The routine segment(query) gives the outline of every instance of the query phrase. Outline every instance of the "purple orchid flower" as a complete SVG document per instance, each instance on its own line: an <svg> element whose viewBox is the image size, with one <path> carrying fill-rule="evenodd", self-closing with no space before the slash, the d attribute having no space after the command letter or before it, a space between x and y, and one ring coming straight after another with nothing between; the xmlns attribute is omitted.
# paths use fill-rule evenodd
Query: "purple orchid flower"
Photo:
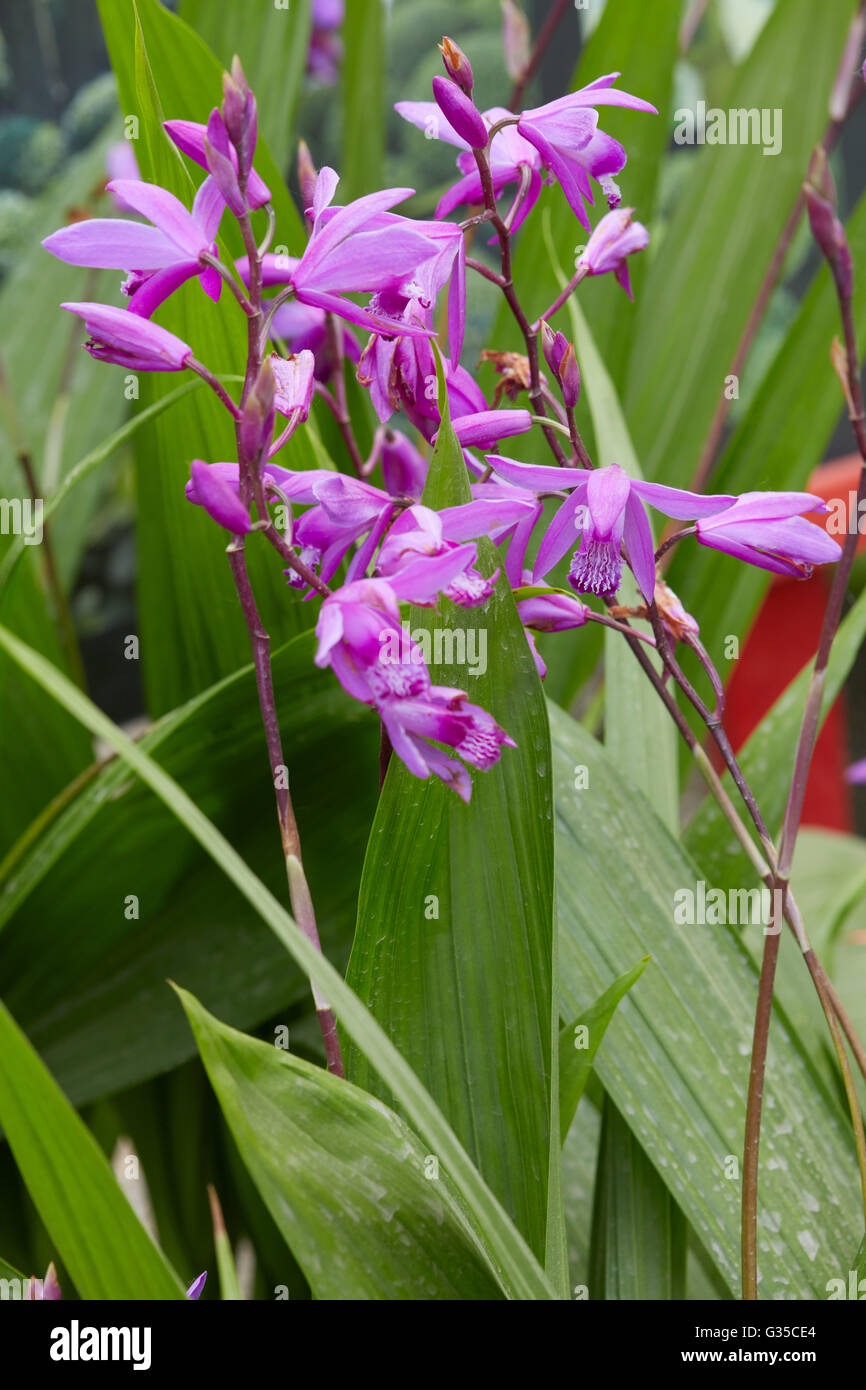
<svg viewBox="0 0 866 1390"><path fill-rule="evenodd" d="M490 147L489 158L494 193L497 198L508 184L520 183L524 169L529 169L529 184L526 196L513 224L512 231L516 232L538 200L542 184L542 158L537 149L519 133L512 112L503 107L492 107L482 113L487 130L505 119L511 122L497 133ZM398 102L394 108L405 120L434 137L458 147L457 165L463 177L441 198L435 212L436 219L444 218L458 206L483 202L481 179L470 145L445 120L436 102Z"/></svg>
<svg viewBox="0 0 866 1390"><path fill-rule="evenodd" d="M454 431L461 445L465 448L475 447L488 448L496 441L527 432L531 429L533 421L530 412L524 409L486 409L482 411L459 416L452 421Z"/></svg>
<svg viewBox="0 0 866 1390"><path fill-rule="evenodd" d="M428 743L430 739L449 745L466 764L485 770L498 761L502 746L516 746L486 711L470 703L462 690L433 686L420 649L401 627L399 601L430 601L441 586L451 582L463 560L458 550L414 563L390 580L362 580L345 586L323 602L316 630L319 643L315 661L319 667L330 665L341 685L352 697L377 708L394 750L413 774L424 780L434 773L468 802L472 785L465 767Z"/></svg>
<svg viewBox="0 0 866 1390"><path fill-rule="evenodd" d="M753 565L773 572L798 578L810 578L813 566L838 561L842 547L820 527L808 522L803 514L808 512L825 513L829 510L827 503L818 496L803 492L752 492L743 494L721 515L697 520L695 528L699 543L732 555Z"/></svg>
<svg viewBox="0 0 866 1390"><path fill-rule="evenodd" d="M633 299L626 257L635 252L645 249L649 242L649 233L643 225L632 221L633 208L620 208L606 214L594 229L586 246L575 262L575 269L591 276L612 272L629 297Z"/></svg>
<svg viewBox="0 0 866 1390"><path fill-rule="evenodd" d="M594 203L589 178L597 180L612 206L618 206L620 196L612 179L626 164L626 152L621 144L598 129L599 117L596 106L611 105L657 114L656 108L650 103L613 87L620 73L616 72L602 77L585 87L540 107L521 112L517 126L518 134L538 151L543 163L554 174L578 220L589 230L590 226L584 202Z"/></svg>
<svg viewBox="0 0 866 1390"><path fill-rule="evenodd" d="M178 149L213 176L212 163L219 172L220 181L234 204L233 211L242 213L248 209L255 210L270 202L271 192L252 167L248 176L245 199L241 198L237 182L238 168L237 152L229 139L220 110L213 108L207 125L184 120L171 120L164 122L165 130ZM220 195L225 203L229 201L222 190ZM233 171L234 183L228 176L228 170Z"/></svg>
<svg viewBox="0 0 866 1390"><path fill-rule="evenodd" d="M92 302L66 303L59 307L83 318L90 338L83 346L97 360L123 365L132 371L175 371L184 369L192 355L192 349L178 337L164 328L125 309Z"/></svg>
<svg viewBox="0 0 866 1390"><path fill-rule="evenodd" d="M282 339L294 354L307 350L313 353L315 360L314 376L316 381L327 382L333 370L328 340L327 316L325 310L291 298L276 308L271 319L270 337ZM263 287L284 286L290 283L292 273L299 263L300 258L268 253L262 258L261 278ZM360 356L360 348L354 334L346 325L341 323L343 353L351 362L357 362ZM249 259L245 256L235 260L236 269L249 290ZM264 311L268 313L269 301L264 301Z"/></svg>
<svg viewBox="0 0 866 1390"><path fill-rule="evenodd" d="M556 513L542 541L533 571L535 582L544 575L574 546L575 534L580 533L580 546L574 553L568 579L575 592L611 597L619 586L623 564L621 548L624 542L637 583L648 603L652 603L655 583L654 547L651 527L645 508L646 502L669 517L688 519L711 516L732 506L736 499L733 495L705 495L632 479L616 463L592 472L584 469L529 465L495 455L486 455L487 461L499 476L516 485L542 492L573 488Z"/></svg>
<svg viewBox="0 0 866 1390"><path fill-rule="evenodd" d="M87 219L62 228L41 243L54 256L70 264L128 271L128 279L122 289L130 297L129 310L148 319L158 305L192 276L198 276L203 289L214 301L219 299L223 281L215 267L201 264L202 253L216 255L216 236L224 204L212 179L205 180L195 197L191 213L168 191L147 182L127 179L110 181L106 189L121 198L126 207L148 218L152 225L120 219Z"/></svg>
<svg viewBox="0 0 866 1390"><path fill-rule="evenodd" d="M199 505L221 526L233 534L248 534L252 527L248 511L239 499L236 476L234 488L221 470L232 466L216 464L210 465L196 458L191 465L191 477L187 487L187 498Z"/></svg>
<svg viewBox="0 0 866 1390"><path fill-rule="evenodd" d="M380 331L372 335L359 359L357 373L358 382L370 391L371 400L379 420L385 424L402 405L412 412L413 423L419 416L438 423L439 416L436 398L436 366L429 338L405 335L405 328L412 325L421 326L432 332L432 310L417 299L406 301L400 292L384 292L374 297L371 307L379 319L390 322L390 333Z"/></svg>
<svg viewBox="0 0 866 1390"><path fill-rule="evenodd" d="M384 702L378 709L394 751L414 775L423 779L432 773L449 786L468 804L471 796L471 780L465 768L428 742L432 739L450 746L462 761L479 770L488 770L499 761L502 746L516 747L515 743L488 712L470 702L462 690L431 685L424 695L411 699L397 699Z"/></svg>
<svg viewBox="0 0 866 1390"><path fill-rule="evenodd" d="M324 167L318 175L312 211L312 233L304 253L290 273L289 280L298 301L334 313L371 332L389 332L389 325L343 296L356 292L378 293L387 289L395 289L420 265L431 257L431 244L409 219L397 218L385 225L369 229L377 217L414 192L408 188L395 188L364 196L337 210L329 208L339 180L334 170ZM403 332L427 336L430 330L405 324Z"/></svg>
<svg viewBox="0 0 866 1390"><path fill-rule="evenodd" d="M437 512L420 504L410 507L391 526L379 552L376 569L379 576L390 579L422 555L437 556L453 550L462 543L488 535L494 538L523 518L531 505L520 499L503 498L489 501L479 500ZM441 591L458 606L471 607L487 602L493 592L500 572L498 568L488 579L469 564Z"/></svg>

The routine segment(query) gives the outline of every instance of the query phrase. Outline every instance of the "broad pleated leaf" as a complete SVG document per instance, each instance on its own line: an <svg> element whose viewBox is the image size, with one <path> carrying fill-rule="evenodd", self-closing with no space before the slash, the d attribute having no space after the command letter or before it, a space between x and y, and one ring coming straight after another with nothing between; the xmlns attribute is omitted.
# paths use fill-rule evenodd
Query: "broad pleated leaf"
<svg viewBox="0 0 866 1390"><path fill-rule="evenodd" d="M576 1017L616 975L645 953L653 957L638 986L619 1006L594 1064L600 1080L732 1291L739 1288L740 1164L757 973L746 949L725 926L679 925L674 918L677 892L696 889L704 874L673 840L637 789L612 766L609 756L578 724L551 706L557 807L557 901L560 937L561 1013ZM770 1037L759 1193L760 1297L819 1298L859 1230L857 1171L848 1119L824 1089L806 1051L777 1008ZM572 769L577 762L588 769L589 785L575 791Z"/></svg>
<svg viewBox="0 0 866 1390"><path fill-rule="evenodd" d="M451 632L487 647L487 671L473 676L467 663L430 669L434 682L468 689L471 700L489 710L516 742L491 770L473 773L472 799L468 806L434 777L421 782L393 757L371 832L361 888L357 929L347 978L435 1096L495 1192L539 1255L544 1252L551 1123L552 834L548 732L543 697L510 592L502 580L486 605L467 610L442 599L439 611L412 609L412 631ZM423 499L434 508L469 500L463 456L445 419ZM353 1048L347 1057L350 1077L391 1101L366 1060ZM481 570L492 572L491 546L479 545Z"/></svg>
<svg viewBox="0 0 866 1390"><path fill-rule="evenodd" d="M498 1288L468 1240L464 1220L444 1175L439 1175L420 1141L400 1118L362 1090L283 1050L249 1038L214 1019L187 991L178 990L207 1072L246 1166L275 1221L303 1269L316 1299L496 1299Z"/></svg>

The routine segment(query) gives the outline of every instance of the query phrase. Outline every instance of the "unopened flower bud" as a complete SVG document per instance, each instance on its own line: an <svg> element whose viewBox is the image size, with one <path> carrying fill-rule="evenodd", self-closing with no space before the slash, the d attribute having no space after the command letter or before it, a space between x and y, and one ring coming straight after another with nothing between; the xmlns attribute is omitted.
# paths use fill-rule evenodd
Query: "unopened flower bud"
<svg viewBox="0 0 866 1390"><path fill-rule="evenodd" d="M270 358L266 358L244 406L239 429L239 444L242 455L248 460L257 461L263 451L270 444L274 429L276 384Z"/></svg>
<svg viewBox="0 0 866 1390"><path fill-rule="evenodd" d="M467 96L471 97L474 81L472 69L468 59L459 46L449 36L443 36L442 44L438 45L442 54L445 68L448 74Z"/></svg>
<svg viewBox="0 0 866 1390"><path fill-rule="evenodd" d="M211 113L203 143L205 157L208 169L220 193L235 216L242 216L246 210L246 203L241 193L237 170L231 156L228 134L220 112L215 108Z"/></svg>
<svg viewBox="0 0 866 1390"><path fill-rule="evenodd" d="M440 109L453 130L473 148L483 148L488 142L488 131L481 114L470 99L456 83L445 77L435 76L432 83L434 97Z"/></svg>
<svg viewBox="0 0 866 1390"><path fill-rule="evenodd" d="M577 404L580 388L580 375L573 344L567 340L561 332L554 333L547 323L542 322L542 345L545 359L551 371L559 382L562 392L564 405L570 410Z"/></svg>
<svg viewBox="0 0 866 1390"><path fill-rule="evenodd" d="M569 342L562 357L560 365L560 382L564 404L567 409L573 409L577 403L580 391L580 372L577 362L573 343Z"/></svg>
<svg viewBox="0 0 866 1390"><path fill-rule="evenodd" d="M317 171L314 165L308 145L304 140L300 139L298 145L298 153L297 170L303 210L306 211L313 206L317 177Z"/></svg>
<svg viewBox="0 0 866 1390"><path fill-rule="evenodd" d="M817 245L829 263L841 293L845 298L850 297L853 285L853 270L851 254L844 229L835 212L835 190L829 168L823 150L817 150L810 166L808 181L802 185L812 234Z"/></svg>
<svg viewBox="0 0 866 1390"><path fill-rule="evenodd" d="M221 113L230 140L236 147L240 144L243 134L246 94L234 80L230 73L223 72L222 80L223 92L223 101L221 107Z"/></svg>

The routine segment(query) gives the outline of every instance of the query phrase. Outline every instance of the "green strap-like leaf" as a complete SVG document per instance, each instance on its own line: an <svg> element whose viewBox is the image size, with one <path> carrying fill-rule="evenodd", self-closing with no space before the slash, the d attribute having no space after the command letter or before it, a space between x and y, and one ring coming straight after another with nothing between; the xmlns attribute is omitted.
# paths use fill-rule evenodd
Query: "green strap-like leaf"
<svg viewBox="0 0 866 1390"><path fill-rule="evenodd" d="M145 1231L117 1183L106 1158L2 1003L0 1003L0 1122L30 1195L82 1299L168 1299L184 1297L179 1281Z"/></svg>
<svg viewBox="0 0 866 1390"><path fill-rule="evenodd" d="M746 949L727 926L677 921L684 892L691 891L697 919L699 885L705 877L661 824L652 807L615 768L604 748L556 707L550 707L557 807L557 896L560 937L561 1014L572 1019L591 1003L611 979L647 952L654 960L636 989L621 1003L593 1068L732 1292L739 1288L740 1162L757 971ZM837 1272L861 1226L856 1163L849 1122L839 1104L822 1085L807 1051L777 1006L770 1035L759 1193L759 1268L761 1297L824 1298L826 1280ZM573 770L577 764L587 769L576 788ZM742 929L762 940L760 924Z"/></svg>

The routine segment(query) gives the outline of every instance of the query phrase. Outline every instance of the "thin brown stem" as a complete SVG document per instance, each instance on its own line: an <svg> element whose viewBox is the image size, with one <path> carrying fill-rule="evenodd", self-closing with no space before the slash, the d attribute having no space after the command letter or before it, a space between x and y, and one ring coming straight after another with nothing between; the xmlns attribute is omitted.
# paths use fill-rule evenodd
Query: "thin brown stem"
<svg viewBox="0 0 866 1390"><path fill-rule="evenodd" d="M511 111L517 111L521 104L524 92L534 76L547 49L561 21L573 4L573 0L557 0L552 6L534 44L528 63L517 80L510 96L508 107Z"/></svg>

